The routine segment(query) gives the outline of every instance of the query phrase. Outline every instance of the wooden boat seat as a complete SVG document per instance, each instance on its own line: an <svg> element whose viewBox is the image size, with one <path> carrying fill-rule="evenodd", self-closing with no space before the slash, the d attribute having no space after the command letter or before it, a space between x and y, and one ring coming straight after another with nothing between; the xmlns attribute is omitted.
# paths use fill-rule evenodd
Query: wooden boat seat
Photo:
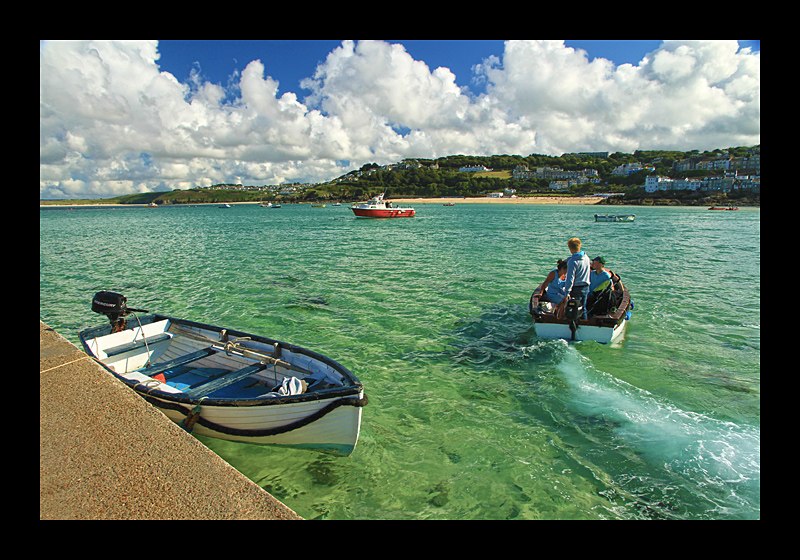
<svg viewBox="0 0 800 560"><path fill-rule="evenodd" d="M209 356L219 351L219 349L212 347L207 347L193 353L181 356L173 360L166 362L154 365L138 370L138 372L151 377L158 374L166 371Z"/></svg>
<svg viewBox="0 0 800 560"><path fill-rule="evenodd" d="M173 335L166 333L158 333L158 334L132 342L127 343L109 348L104 351L107 357L113 356L148 346L170 340Z"/></svg>
<svg viewBox="0 0 800 560"><path fill-rule="evenodd" d="M201 382L184 391L184 395L191 399L198 399L211 394L223 388L231 385L256 373L266 368L266 364L260 363L256 363L236 371L230 372L218 377L209 379Z"/></svg>

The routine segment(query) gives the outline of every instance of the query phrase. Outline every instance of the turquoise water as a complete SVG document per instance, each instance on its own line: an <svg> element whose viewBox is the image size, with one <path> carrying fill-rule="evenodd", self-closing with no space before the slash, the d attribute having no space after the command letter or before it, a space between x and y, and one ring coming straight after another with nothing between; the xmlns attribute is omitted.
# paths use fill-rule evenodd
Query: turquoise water
<svg viewBox="0 0 800 560"><path fill-rule="evenodd" d="M364 409L361 436L354 454L345 458L305 451L269 448L202 438L203 442L239 470L304 517L326 519L433 519L634 518L721 519L760 518L760 209L713 213L701 208L614 208L637 215L633 224L594 223L595 208L585 206L460 204L452 207L417 205L417 218L398 220L356 220L347 206L316 208L305 205L266 210L255 205L188 207L40 210L40 318L75 343L79 329L104 321L90 310L91 295L103 288L125 293L131 306L266 335L325 353L351 369L364 384L371 403ZM528 297L559 258L569 256L565 241L580 236L590 256L603 255L630 289L636 308L622 342L609 346L537 338L527 308Z"/></svg>

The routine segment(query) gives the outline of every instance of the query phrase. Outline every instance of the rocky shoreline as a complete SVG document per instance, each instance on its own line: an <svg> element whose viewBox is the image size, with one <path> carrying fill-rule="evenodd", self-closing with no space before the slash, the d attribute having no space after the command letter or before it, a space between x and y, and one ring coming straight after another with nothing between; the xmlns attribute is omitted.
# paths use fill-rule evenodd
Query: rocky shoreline
<svg viewBox="0 0 800 560"><path fill-rule="evenodd" d="M604 205L628 205L651 206L691 206L710 207L714 206L751 207L760 207L760 194L743 196L735 198L722 193L706 196L700 196L696 194L673 196L664 196L667 193L656 195L650 194L644 195L640 194L610 197L603 200L597 204Z"/></svg>

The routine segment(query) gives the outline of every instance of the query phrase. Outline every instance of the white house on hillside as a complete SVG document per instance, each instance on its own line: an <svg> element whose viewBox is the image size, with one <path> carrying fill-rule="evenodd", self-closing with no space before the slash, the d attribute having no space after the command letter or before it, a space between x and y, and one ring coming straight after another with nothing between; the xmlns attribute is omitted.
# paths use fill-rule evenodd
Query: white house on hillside
<svg viewBox="0 0 800 560"><path fill-rule="evenodd" d="M674 179L657 175L647 176L645 183L645 192L652 193L659 191L678 190L686 190L695 191L702 187L702 182L698 179Z"/></svg>

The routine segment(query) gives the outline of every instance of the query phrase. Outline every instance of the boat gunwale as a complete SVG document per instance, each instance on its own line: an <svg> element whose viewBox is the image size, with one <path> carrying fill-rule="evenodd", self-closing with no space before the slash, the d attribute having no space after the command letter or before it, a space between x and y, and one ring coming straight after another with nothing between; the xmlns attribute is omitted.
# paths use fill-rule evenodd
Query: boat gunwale
<svg viewBox="0 0 800 560"><path fill-rule="evenodd" d="M286 405L314 401L331 401L341 398L359 397L363 390L363 385L351 371L333 359L303 347L233 329L225 328L159 314L149 314L137 318L142 326L162 320L169 320L171 324L176 324L221 333L224 329L229 337L248 337L253 341L272 345L278 344L282 350L290 351L291 353L304 355L330 366L345 377L351 385L329 388L302 394L282 397L248 398L219 398L207 397L200 399L187 398L183 393L175 393L161 390L156 387L149 387L142 382L129 379L111 369L93 354L87 342L93 338L110 334L110 325L83 329L78 335L86 353L95 358L96 362L129 387L138 393L165 401L188 405L194 405L202 400L203 406L238 407Z"/></svg>

